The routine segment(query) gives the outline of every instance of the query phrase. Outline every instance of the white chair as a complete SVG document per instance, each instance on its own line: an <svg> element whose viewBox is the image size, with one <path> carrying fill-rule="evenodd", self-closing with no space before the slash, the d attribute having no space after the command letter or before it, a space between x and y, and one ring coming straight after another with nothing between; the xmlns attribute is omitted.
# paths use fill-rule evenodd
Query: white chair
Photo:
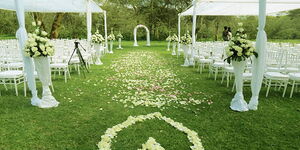
<svg viewBox="0 0 300 150"><path fill-rule="evenodd" d="M14 85L15 90L16 94L16 96L20 95L18 93L18 85L20 84L24 84L24 96L26 96L26 85L25 78L22 71L16 70L9 70L7 71L1 71L0 74L0 82L1 80L0 84L3 84L4 85L6 90L7 90L7 85Z"/></svg>
<svg viewBox="0 0 300 150"><path fill-rule="evenodd" d="M300 73L291 73L290 72L289 77L292 82L291 85L292 83L292 90L291 88L290 98L292 98L295 87L296 86L300 85Z"/></svg>
<svg viewBox="0 0 300 150"><path fill-rule="evenodd" d="M67 83L68 76L70 79L71 77L69 69L69 66L67 62L64 62L66 61L60 58L52 58L52 61L50 65L51 71L54 72L54 76L55 76L57 71L60 76L61 72L63 72L65 80L65 83Z"/></svg>
<svg viewBox="0 0 300 150"><path fill-rule="evenodd" d="M276 89L278 86L278 91L283 85L284 89L282 96L283 98L285 95L289 79L289 76L278 72L266 72L264 76L265 78L265 83L267 87L267 90L266 97L268 96L271 86L275 86Z"/></svg>
<svg viewBox="0 0 300 150"><path fill-rule="evenodd" d="M226 86L229 87L229 83L231 78L234 74L234 68L231 66L226 66L223 71L223 74L221 84L224 82L225 76L226 78L226 84L227 82Z"/></svg>

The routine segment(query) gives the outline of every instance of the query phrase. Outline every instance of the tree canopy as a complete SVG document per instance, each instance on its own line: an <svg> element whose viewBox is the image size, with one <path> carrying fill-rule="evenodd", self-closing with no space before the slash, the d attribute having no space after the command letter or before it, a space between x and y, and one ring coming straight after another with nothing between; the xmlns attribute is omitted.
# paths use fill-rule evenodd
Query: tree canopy
<svg viewBox="0 0 300 150"><path fill-rule="evenodd" d="M121 31L126 40L133 40L133 30L136 25L143 24L149 28L152 40L163 40L169 35L177 32L178 14L191 6L191 0L111 0L97 0L102 3L102 8L107 11L108 29L117 33ZM46 31L51 33L51 38L86 38L86 23L85 14L63 13L26 13L26 24L29 31L32 29L31 22L35 20L41 20ZM197 27L196 31L198 40L220 40L223 28L223 26L229 26L235 31L238 22L243 22L248 35L250 39L255 39L257 30L256 31L258 18L254 16L237 17L231 16L224 17L218 16L199 16L197 19ZM271 16L267 18L267 23L266 30L270 39L300 39L300 10L295 10L287 13L287 15L281 16ZM0 21L0 35L14 35L18 27L16 16L15 12L0 10L0 17L2 18ZM103 15L93 14L93 33L98 29L104 34ZM182 17L182 33L191 30L192 22L192 17L188 16L186 17ZM146 35L142 29L138 35L140 39L146 39Z"/></svg>

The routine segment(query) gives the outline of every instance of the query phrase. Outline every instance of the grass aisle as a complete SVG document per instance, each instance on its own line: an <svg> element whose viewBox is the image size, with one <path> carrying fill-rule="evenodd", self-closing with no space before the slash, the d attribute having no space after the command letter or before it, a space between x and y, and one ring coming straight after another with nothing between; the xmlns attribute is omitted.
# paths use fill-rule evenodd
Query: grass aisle
<svg viewBox="0 0 300 150"><path fill-rule="evenodd" d="M50 149L61 150L69 149L84 150L97 149L97 145L105 131L115 125L123 122L130 116L144 115L155 112L159 112L163 115L181 123L188 128L197 132L206 150L232 149L300 149L300 142L300 108L299 93L295 94L293 99L281 98L279 93L272 91L269 98L262 97L258 111L252 111L244 113L237 113L230 110L229 106L233 93L218 81L208 78L207 72L201 75L192 68L181 67L183 60L170 55L170 52L165 52L165 42L153 42L151 47L132 47L132 42L125 42L124 50L116 50L114 54L108 54L103 58L104 66L92 66L91 70L86 79L73 73L72 78L66 85L62 77L54 79L55 91L54 95L61 103L58 108L43 110L30 105L28 98L12 96L14 91L4 93L4 88L0 87L2 94L0 98L0 149L7 150L29 149L33 150L37 149L42 150ZM139 123L121 131L117 137L113 139L112 148L118 150L136 150L151 137L152 137L167 150L186 150L192 145L188 140L185 134L177 130L160 120L149 120L142 123ZM245 88L245 97L249 99L251 93L249 88ZM261 95L265 94L264 88Z"/></svg>

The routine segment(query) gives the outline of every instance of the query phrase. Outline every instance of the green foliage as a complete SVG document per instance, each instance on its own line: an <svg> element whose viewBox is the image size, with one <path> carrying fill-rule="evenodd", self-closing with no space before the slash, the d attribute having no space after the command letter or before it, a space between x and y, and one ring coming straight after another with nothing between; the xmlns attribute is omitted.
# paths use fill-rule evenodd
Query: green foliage
<svg viewBox="0 0 300 150"><path fill-rule="evenodd" d="M267 89L263 87L258 111L239 113L229 110L229 104L234 94L231 89L208 77L208 69L202 74L197 73L194 68L180 67L184 60L170 55L170 52L164 51L167 42L152 42L153 47L132 47L133 42L124 41L124 50L115 50L113 55L106 54L103 58L104 66L92 66L91 71L85 79L73 70L71 78L66 85L63 76L56 76L53 82L55 89L54 95L60 103L59 107L51 109L41 109L31 106L29 97L15 96L12 88L7 91L1 85L0 110L0 149L9 150L88 150L97 149L96 145L100 140L106 129L125 121L129 115L136 116L160 111L163 115L182 123L187 127L197 132L206 150L241 149L254 150L259 149L270 150L277 149L284 150L299 149L300 145L299 129L300 111L299 93L295 93L294 98L281 98L281 93L274 91L267 99L263 96ZM170 62L163 66L177 73L175 78L180 78L185 85L184 90L190 92L192 96L201 98L205 95L209 95L209 100L214 101L212 105L203 104L191 106L170 107L161 111L159 109L140 106L133 109L126 107L122 104L111 100L122 86L117 85L113 88L106 88L111 82L111 76L117 73L109 68L117 59L124 58L127 53L134 51L148 51L157 53L159 58ZM159 120L150 120L133 126L119 133L113 144L112 148L118 150L134 150L139 148L149 137L153 137L168 150L182 150L189 149L190 144L185 135ZM251 88L244 88L245 99L251 98ZM41 84L37 82L39 91L41 91ZM19 92L22 93L22 84L19 88Z"/></svg>
<svg viewBox="0 0 300 150"><path fill-rule="evenodd" d="M122 32L125 40L133 40L133 30L136 25L143 24L150 28L151 40L165 40L170 34L177 33L178 27L178 14L187 9L191 4L190 0L137 0L97 0L102 2L102 8L107 11L108 29L113 28L115 32L119 31ZM197 40L221 40L222 31L224 26L230 26L234 33L237 29L236 22L243 22L245 30L247 30L248 36L252 40L256 38L258 21L257 16L245 16L241 17L227 16L198 16L196 34ZM300 39L300 10L289 11L288 15L275 17L271 16L267 17L266 31L268 35L268 39ZM59 34L59 38L86 38L86 17L84 13L80 14L74 13L67 13L64 16ZM0 35L9 35L14 36L18 26L17 20L15 12L10 11L0 10L0 17L2 18L0 21ZM104 36L104 23L102 14L93 14L93 33L98 29ZM42 17L48 33L50 32L55 14L53 13L46 13L41 15ZM181 34L192 28L192 17L190 16L182 17L181 24L182 28ZM30 24L33 20L33 15L30 13L26 13L26 26L30 31L31 27ZM146 35L145 31L141 29L138 34L138 39L144 40L146 39Z"/></svg>

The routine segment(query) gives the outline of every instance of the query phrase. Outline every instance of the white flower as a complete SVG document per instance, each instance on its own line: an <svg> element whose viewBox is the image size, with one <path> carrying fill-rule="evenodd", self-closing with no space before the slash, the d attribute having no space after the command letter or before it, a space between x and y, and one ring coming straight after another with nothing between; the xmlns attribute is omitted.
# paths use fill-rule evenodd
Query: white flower
<svg viewBox="0 0 300 150"><path fill-rule="evenodd" d="M32 22L32 26L36 26L36 22Z"/></svg>
<svg viewBox="0 0 300 150"><path fill-rule="evenodd" d="M39 34L40 30L39 32L39 29L36 29L35 32L37 34Z"/></svg>
<svg viewBox="0 0 300 150"><path fill-rule="evenodd" d="M34 57L38 57L42 54L40 52L36 51L33 56Z"/></svg>
<svg viewBox="0 0 300 150"><path fill-rule="evenodd" d="M30 57L30 53L26 52L23 54L27 57Z"/></svg>
<svg viewBox="0 0 300 150"><path fill-rule="evenodd" d="M41 44L40 43L39 47L43 52L45 49L45 45Z"/></svg>
<svg viewBox="0 0 300 150"><path fill-rule="evenodd" d="M37 52L38 50L38 48L37 47L33 47L31 48L32 52Z"/></svg>
<svg viewBox="0 0 300 150"><path fill-rule="evenodd" d="M41 35L46 36L48 33L44 31L43 32L42 30Z"/></svg>
<svg viewBox="0 0 300 150"><path fill-rule="evenodd" d="M38 26L41 26L42 22L40 21L38 21L37 25L38 23Z"/></svg>

